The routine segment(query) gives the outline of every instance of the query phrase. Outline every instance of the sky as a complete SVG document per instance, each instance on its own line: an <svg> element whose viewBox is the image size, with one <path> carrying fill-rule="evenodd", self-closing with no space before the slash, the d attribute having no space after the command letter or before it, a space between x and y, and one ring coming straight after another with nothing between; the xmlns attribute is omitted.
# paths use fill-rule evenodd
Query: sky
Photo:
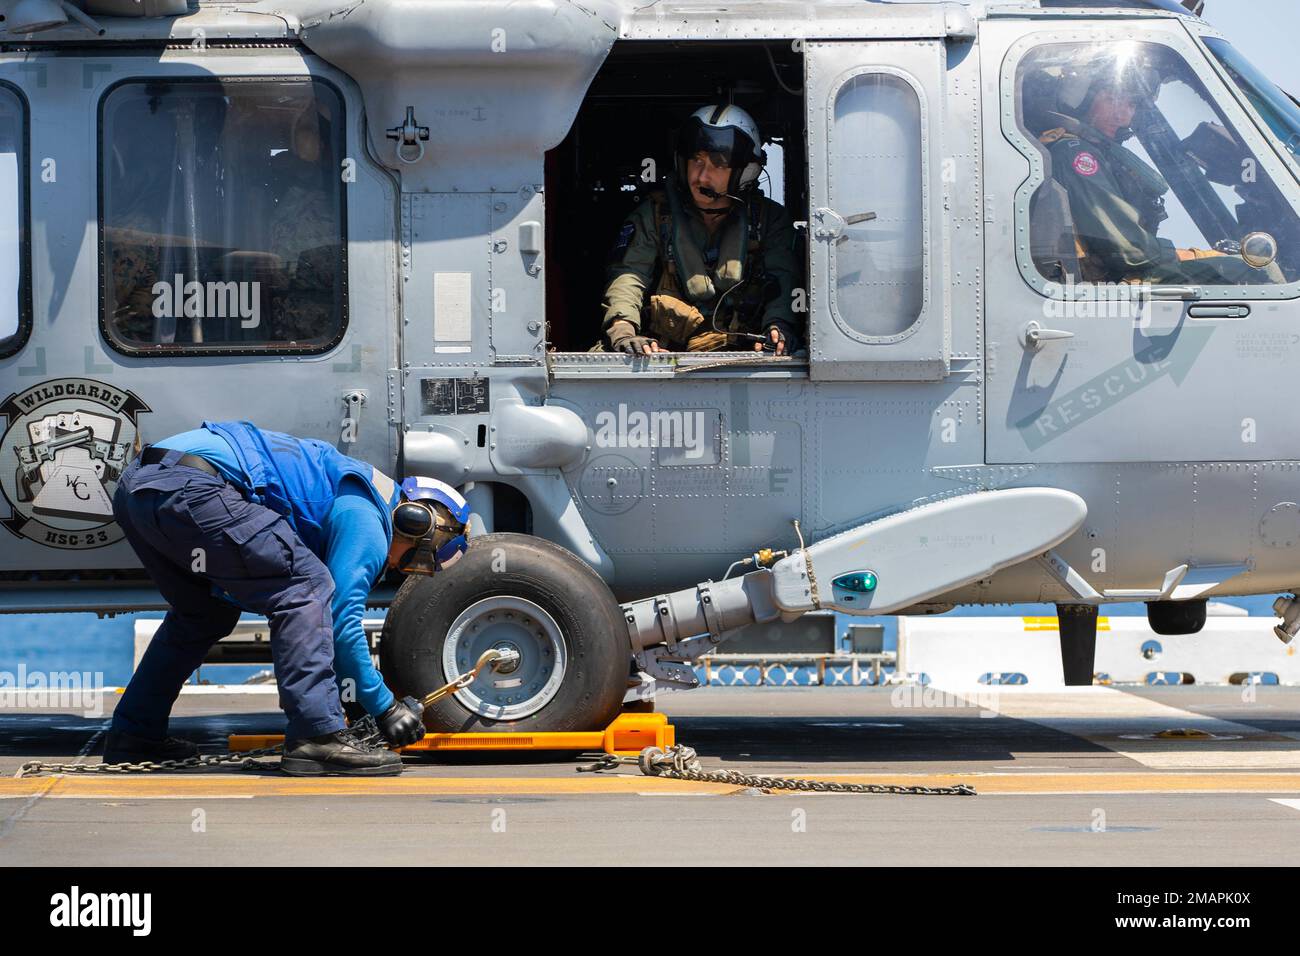
<svg viewBox="0 0 1300 956"><path fill-rule="evenodd" d="M1296 54L1297 29L1300 25L1300 0L1207 0L1204 18L1224 33L1233 44L1276 83L1291 94L1300 96L1300 59Z"/></svg>

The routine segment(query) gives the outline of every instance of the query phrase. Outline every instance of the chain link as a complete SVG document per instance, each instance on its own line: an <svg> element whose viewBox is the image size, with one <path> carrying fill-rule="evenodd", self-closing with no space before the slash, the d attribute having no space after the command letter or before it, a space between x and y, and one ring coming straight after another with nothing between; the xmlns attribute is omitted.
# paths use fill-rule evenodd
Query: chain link
<svg viewBox="0 0 1300 956"><path fill-rule="evenodd" d="M644 748L637 756L600 755L595 762L577 767L578 772L602 772L623 765L636 765L644 775L689 781L740 786L767 791L782 790L809 792L876 794L976 796L975 788L964 784L948 787L936 787L847 783L751 774L730 770L704 771L695 750L685 745L677 745L665 751L655 747ZM258 758L283 754L283 745L219 755L199 755L181 760L131 763L95 764L28 762L22 765L14 776L20 778L45 773L70 774L120 774L201 769L217 766L237 765L240 770L274 769L274 765L258 762ZM360 741L382 743L383 738L374 724L363 720L353 727L353 733Z"/></svg>
<svg viewBox="0 0 1300 956"><path fill-rule="evenodd" d="M181 760L145 761L137 763L91 764L65 764L34 761L24 763L14 775L18 778L45 773L81 774L115 774L178 771L233 765L242 770L265 770L278 769L278 765L257 762L258 758L283 755L283 744L237 753L213 755L198 755ZM374 717L368 714L349 725L347 734L360 745L390 747Z"/></svg>
<svg viewBox="0 0 1300 956"><path fill-rule="evenodd" d="M690 781L741 786L767 791L779 790L838 793L921 795L975 796L978 792L973 787L963 784L950 787L936 787L846 783L750 774L731 770L703 771L694 748L679 744L665 751L655 747L644 748L637 756L603 755L593 763L578 767L578 772L602 772L626 764L635 764L645 775Z"/></svg>
<svg viewBox="0 0 1300 956"><path fill-rule="evenodd" d="M393 746L384 736L375 717L367 714L350 724L347 731L350 736L361 745L375 746L387 749Z"/></svg>
<svg viewBox="0 0 1300 956"><path fill-rule="evenodd" d="M19 778L46 773L69 774L121 774L204 769L215 766L236 765L242 770L274 769L275 765L257 762L257 758L283 754L283 744L272 747L251 750L246 752L215 755L199 755L179 760L150 761L105 764L53 763L30 761L22 764L14 777Z"/></svg>
<svg viewBox="0 0 1300 956"><path fill-rule="evenodd" d="M119 774L179 771L233 765L242 770L278 770L278 765L258 762L258 758L283 755L283 744L274 746L235 753L212 755L198 755L180 760L149 761L106 764L52 763L33 761L22 764L14 776L18 778L46 773L69 774ZM361 745L389 747L374 717L368 714L350 725L347 730L348 735Z"/></svg>
<svg viewBox="0 0 1300 956"><path fill-rule="evenodd" d="M30 761L22 764L14 776L20 778L44 773L67 774L119 774L202 769L215 766L236 765L242 770L257 769L278 769L272 765L255 762L256 758L283 754L283 744L272 747L220 755L199 755L181 760L149 761L107 764L53 763ZM489 665L495 670L499 664L509 659L509 655L497 649L490 649L481 655L473 669L425 697L423 701L424 706L471 684L482 670ZM372 715L368 714L349 725L347 733L360 745L388 748L389 744Z"/></svg>

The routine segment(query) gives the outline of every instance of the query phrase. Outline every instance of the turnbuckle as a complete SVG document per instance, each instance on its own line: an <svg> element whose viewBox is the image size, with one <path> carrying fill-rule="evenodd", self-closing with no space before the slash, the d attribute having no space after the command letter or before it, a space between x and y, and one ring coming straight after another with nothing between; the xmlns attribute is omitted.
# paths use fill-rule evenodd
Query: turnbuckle
<svg viewBox="0 0 1300 956"><path fill-rule="evenodd" d="M505 664L519 661L521 656L518 650L491 648L483 652L471 670L425 696L422 701L422 706L426 708L444 697L472 684L484 668L490 666L495 669Z"/></svg>

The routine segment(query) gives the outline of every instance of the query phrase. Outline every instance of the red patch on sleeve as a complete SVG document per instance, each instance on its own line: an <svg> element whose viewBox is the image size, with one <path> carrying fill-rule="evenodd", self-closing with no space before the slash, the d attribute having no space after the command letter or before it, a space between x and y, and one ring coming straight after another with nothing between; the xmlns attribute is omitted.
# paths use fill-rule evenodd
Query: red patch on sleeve
<svg viewBox="0 0 1300 956"><path fill-rule="evenodd" d="M1100 164L1096 157L1089 152L1082 152L1078 154L1073 163L1073 168L1077 174L1087 177L1095 176L1100 171Z"/></svg>

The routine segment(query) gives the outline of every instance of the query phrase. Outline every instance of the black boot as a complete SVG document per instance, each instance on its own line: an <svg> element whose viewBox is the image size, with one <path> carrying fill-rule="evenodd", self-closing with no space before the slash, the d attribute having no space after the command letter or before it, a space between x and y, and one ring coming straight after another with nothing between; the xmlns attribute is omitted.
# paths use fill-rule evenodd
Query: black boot
<svg viewBox="0 0 1300 956"><path fill-rule="evenodd" d="M123 763L158 762L169 760L183 760L198 755L198 747L192 742L173 737L160 740L135 736L124 732L111 730L106 733L103 760L104 764Z"/></svg>
<svg viewBox="0 0 1300 956"><path fill-rule="evenodd" d="M332 733L310 738L286 739L280 767L284 773L298 776L337 775L375 776L399 775L403 769L400 755L380 745L363 741L346 729Z"/></svg>

